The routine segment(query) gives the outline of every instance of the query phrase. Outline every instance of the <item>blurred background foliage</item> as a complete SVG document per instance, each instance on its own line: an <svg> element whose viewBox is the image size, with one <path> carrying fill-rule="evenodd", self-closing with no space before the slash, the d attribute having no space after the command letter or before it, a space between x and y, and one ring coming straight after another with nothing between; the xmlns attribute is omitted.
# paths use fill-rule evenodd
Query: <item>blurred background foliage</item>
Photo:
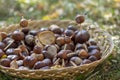
<svg viewBox="0 0 120 80"><path fill-rule="evenodd" d="M78 14L84 14L86 18L86 21L88 21L92 23L98 23L102 29L103 29L107 31L111 34L115 44L115 54L103 63L97 70L98 73L93 73L92 77L91 80L102 80L100 79L107 80L116 80L120 79L120 68L119 70L120 64L120 31L120 0L0 0L0 26L6 26L12 24L19 23L21 16L23 16L28 19L37 20L35 19L42 20L51 20L55 19L64 20L74 20L75 15ZM4 78L4 74L3 76L0 76L0 80L8 80L8 78L6 77L7 79L2 79ZM93 76L95 74L97 75ZM77 79L80 80L80 78ZM117 57L116 55L117 53ZM102 70L101 68L102 66Z"/></svg>

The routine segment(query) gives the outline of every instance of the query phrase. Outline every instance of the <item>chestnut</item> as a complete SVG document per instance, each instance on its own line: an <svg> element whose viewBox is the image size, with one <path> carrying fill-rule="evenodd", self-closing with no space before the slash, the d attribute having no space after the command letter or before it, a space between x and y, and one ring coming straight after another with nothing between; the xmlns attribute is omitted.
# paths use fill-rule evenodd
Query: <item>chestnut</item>
<svg viewBox="0 0 120 80"><path fill-rule="evenodd" d="M0 43L0 49L2 49L2 50L6 47L5 43L1 42Z"/></svg>
<svg viewBox="0 0 120 80"><path fill-rule="evenodd" d="M28 45L33 46L34 46L34 36L32 35L26 35L25 37L25 41Z"/></svg>
<svg viewBox="0 0 120 80"><path fill-rule="evenodd" d="M23 27L21 31L25 34L29 34L27 33L31 30L29 28L25 27L24 29Z"/></svg>
<svg viewBox="0 0 120 80"><path fill-rule="evenodd" d="M62 32L59 26L55 25L51 25L49 28L50 30L56 34L61 34Z"/></svg>
<svg viewBox="0 0 120 80"><path fill-rule="evenodd" d="M23 61L23 65L26 67L33 68L34 64L36 63L37 59L31 56L26 56L24 60Z"/></svg>
<svg viewBox="0 0 120 80"><path fill-rule="evenodd" d="M19 67L22 66L23 66L23 60L19 60L15 62L17 63Z"/></svg>
<svg viewBox="0 0 120 80"><path fill-rule="evenodd" d="M36 36L38 32L37 30L30 30L29 33L31 35Z"/></svg>
<svg viewBox="0 0 120 80"><path fill-rule="evenodd" d="M76 31L77 29L78 28L72 25L70 25L66 28L69 30Z"/></svg>
<svg viewBox="0 0 120 80"><path fill-rule="evenodd" d="M87 45L91 46L92 45L97 45L97 42L93 39L90 38L88 42L87 41Z"/></svg>
<svg viewBox="0 0 120 80"><path fill-rule="evenodd" d="M9 42L7 41L12 41L13 39L9 37L6 37L2 42L6 44Z"/></svg>
<svg viewBox="0 0 120 80"><path fill-rule="evenodd" d="M44 59L44 55L43 54L39 54L33 53L30 55L38 60L36 61L42 61Z"/></svg>
<svg viewBox="0 0 120 80"><path fill-rule="evenodd" d="M69 60L75 63L76 65L80 65L82 61L82 59L76 56L77 57L73 57Z"/></svg>
<svg viewBox="0 0 120 80"><path fill-rule="evenodd" d="M45 63L41 61L37 61L39 62L36 62L33 68L35 69L39 69L43 67L45 67Z"/></svg>
<svg viewBox="0 0 120 80"><path fill-rule="evenodd" d="M15 52L14 48L10 48L8 49L7 49L5 53L7 54L5 55L14 55L15 53Z"/></svg>
<svg viewBox="0 0 120 80"><path fill-rule="evenodd" d="M98 59L94 56L90 56L88 59L92 61L92 62L97 60Z"/></svg>
<svg viewBox="0 0 120 80"><path fill-rule="evenodd" d="M2 40L6 38L7 37L7 33L5 32L1 32L1 34Z"/></svg>
<svg viewBox="0 0 120 80"><path fill-rule="evenodd" d="M66 44L66 50L69 50L74 51L74 49L75 47L73 43L68 43L70 44ZM63 49L64 49L65 45L64 45L60 48Z"/></svg>
<svg viewBox="0 0 120 80"><path fill-rule="evenodd" d="M98 49L96 50L100 51L100 48L99 47L95 45L92 45L88 47L88 51L90 52L95 49Z"/></svg>
<svg viewBox="0 0 120 80"><path fill-rule="evenodd" d="M65 35L70 37L74 35L74 31L66 29L64 32Z"/></svg>
<svg viewBox="0 0 120 80"><path fill-rule="evenodd" d="M79 54L77 55L81 58L84 59L89 57L89 54L87 53L88 52L83 49L80 50L78 50L75 52Z"/></svg>
<svg viewBox="0 0 120 80"><path fill-rule="evenodd" d="M49 58L52 58L56 56L57 54L58 49L57 48L55 45L46 45L45 47L47 52L48 53L44 54L47 58L46 54L47 56L48 54Z"/></svg>
<svg viewBox="0 0 120 80"><path fill-rule="evenodd" d="M88 53L90 56L92 55L96 57L98 59L100 59L102 54L101 54L99 50L95 49L94 49Z"/></svg>
<svg viewBox="0 0 120 80"><path fill-rule="evenodd" d="M42 47L36 45L35 47L34 45L33 52L37 54L43 53L42 52Z"/></svg>
<svg viewBox="0 0 120 80"><path fill-rule="evenodd" d="M84 44L77 43L75 49L76 50L84 49L86 48L82 45Z"/></svg>
<svg viewBox="0 0 120 80"><path fill-rule="evenodd" d="M86 64L92 63L90 62L92 61L88 59L84 59L81 64L81 65Z"/></svg>
<svg viewBox="0 0 120 80"><path fill-rule="evenodd" d="M56 44L60 46L64 45L65 43L64 37L58 37L56 40Z"/></svg>
<svg viewBox="0 0 120 80"><path fill-rule="evenodd" d="M0 65L1 65L5 67L10 67L11 60L7 58L2 59L0 61Z"/></svg>
<svg viewBox="0 0 120 80"><path fill-rule="evenodd" d="M83 30L79 31L75 36L75 43L81 43L82 44L89 40L90 36L91 35L87 32L89 31Z"/></svg>
<svg viewBox="0 0 120 80"><path fill-rule="evenodd" d="M65 43L68 44L71 42L71 38L67 36L65 36L64 39Z"/></svg>
<svg viewBox="0 0 120 80"><path fill-rule="evenodd" d="M79 24L83 23L85 21L85 17L82 15L78 15L75 17L75 21Z"/></svg>
<svg viewBox="0 0 120 80"><path fill-rule="evenodd" d="M1 48L0 50L0 59L4 54L5 56L5 54Z"/></svg>
<svg viewBox="0 0 120 80"><path fill-rule="evenodd" d="M61 50L57 55L57 57L63 59L67 59L68 58L67 55L67 50Z"/></svg>
<svg viewBox="0 0 120 80"><path fill-rule="evenodd" d="M44 62L46 66L51 66L52 63L50 59L47 58L42 61L43 62Z"/></svg>
<svg viewBox="0 0 120 80"><path fill-rule="evenodd" d="M12 38L16 41L20 41L24 39L24 33L19 31L14 31L12 35Z"/></svg>
<svg viewBox="0 0 120 80"><path fill-rule="evenodd" d="M28 20L26 20L26 19L22 17L21 21L20 22L20 26L23 27L27 27L28 25Z"/></svg>
<svg viewBox="0 0 120 80"><path fill-rule="evenodd" d="M6 57L12 61L13 60L18 60L19 58L19 56L17 55L9 55Z"/></svg>

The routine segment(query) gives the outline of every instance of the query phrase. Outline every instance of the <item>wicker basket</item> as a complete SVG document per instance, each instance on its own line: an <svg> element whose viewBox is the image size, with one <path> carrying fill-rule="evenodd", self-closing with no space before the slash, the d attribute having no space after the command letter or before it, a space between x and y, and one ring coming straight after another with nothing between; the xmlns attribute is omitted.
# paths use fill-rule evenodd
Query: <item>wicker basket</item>
<svg viewBox="0 0 120 80"><path fill-rule="evenodd" d="M98 28L93 27L89 27L89 30L89 31L92 36L90 37L99 36L96 39L96 40L98 44L102 50L101 49L102 53L102 58L99 60L88 64L80 65L82 66L72 67L62 68L56 69L40 70L21 70L8 68L1 66L0 65L0 70L5 73L13 76L24 78L33 78L37 79L46 78L54 78L69 77L77 76L81 74L85 74L94 70L95 67L106 59L111 53L113 49L114 45L110 35L106 32L101 30L97 27ZM64 28L68 26L70 24L74 24L70 22L72 21L61 21L57 20L47 21L34 20L36 21L29 21L29 27L32 29L39 29L41 27L48 27L52 24L55 24L59 26ZM11 25L8 27L0 28L0 32L3 32L4 31L8 33L13 31L21 27L17 24L13 24L15 25ZM91 25L87 23L84 23L81 25L86 26ZM88 29L88 27L83 27L87 29Z"/></svg>

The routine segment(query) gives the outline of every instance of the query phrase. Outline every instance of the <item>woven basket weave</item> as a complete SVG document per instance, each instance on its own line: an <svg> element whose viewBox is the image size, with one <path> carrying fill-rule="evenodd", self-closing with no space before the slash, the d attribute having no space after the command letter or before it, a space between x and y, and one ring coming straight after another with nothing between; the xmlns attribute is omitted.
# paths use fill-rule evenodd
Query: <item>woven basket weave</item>
<svg viewBox="0 0 120 80"><path fill-rule="evenodd" d="M71 77L76 76L81 74L85 74L94 70L95 67L106 59L111 53L113 49L114 45L110 35L106 32L101 30L97 27L98 28L93 27L89 28L89 30L91 37L97 36L96 40L101 49L102 54L102 58L99 60L88 64L80 65L82 66L72 67L62 68L56 69L40 70L21 70L8 68L1 66L0 65L0 70L5 73L13 76L24 78L33 78L37 79L46 78L55 78L53 79L57 78L66 77ZM72 21L61 21L57 20L49 21L44 21L36 20L34 21L29 21L29 28L32 29L39 29L41 27L48 27L53 24L55 24L61 27L65 28L70 24L74 24L70 22ZM11 25L8 27L0 28L0 32L3 32L4 31L8 33L20 28L21 27L17 24L13 24L15 25ZM87 26L91 24L85 23L84 23L82 24L84 28L88 29L88 27ZM85 26L87 27L84 27Z"/></svg>

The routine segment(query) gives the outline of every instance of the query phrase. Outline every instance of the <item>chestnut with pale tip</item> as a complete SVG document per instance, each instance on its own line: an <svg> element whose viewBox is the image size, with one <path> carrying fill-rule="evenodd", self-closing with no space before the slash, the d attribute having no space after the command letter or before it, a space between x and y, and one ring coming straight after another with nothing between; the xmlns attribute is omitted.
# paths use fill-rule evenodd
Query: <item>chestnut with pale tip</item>
<svg viewBox="0 0 120 80"><path fill-rule="evenodd" d="M20 26L23 27L27 27L28 25L28 20L26 20L22 15L22 18L20 22Z"/></svg>
<svg viewBox="0 0 120 80"><path fill-rule="evenodd" d="M44 55L43 54L39 54L33 53L30 55L38 60L36 61L40 61L44 60Z"/></svg>
<svg viewBox="0 0 120 80"><path fill-rule="evenodd" d="M62 32L59 26L55 25L51 25L49 28L50 30L56 34L61 34Z"/></svg>
<svg viewBox="0 0 120 80"><path fill-rule="evenodd" d="M79 15L79 13L75 18L76 23L80 24L84 22L85 21L85 17L83 15Z"/></svg>

